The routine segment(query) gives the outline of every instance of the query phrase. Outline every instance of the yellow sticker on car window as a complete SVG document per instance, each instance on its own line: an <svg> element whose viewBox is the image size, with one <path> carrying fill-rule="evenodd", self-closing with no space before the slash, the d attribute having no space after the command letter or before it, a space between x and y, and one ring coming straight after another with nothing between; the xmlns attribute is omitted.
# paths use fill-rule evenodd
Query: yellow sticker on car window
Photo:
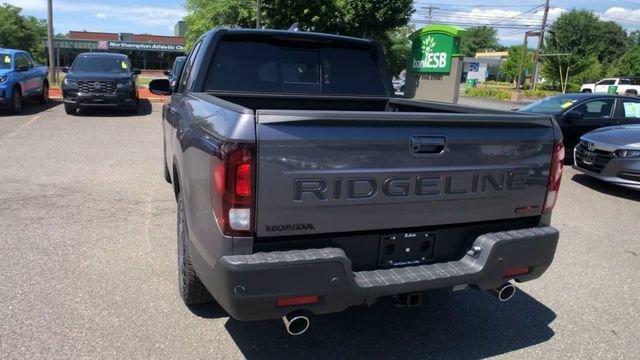
<svg viewBox="0 0 640 360"><path fill-rule="evenodd" d="M125 61L121 61L121 68L123 69L127 69L128 67L127 63Z"/></svg>
<svg viewBox="0 0 640 360"><path fill-rule="evenodd" d="M569 101L566 102L561 105L562 110L563 109L565 109L571 106L572 104L573 106L573 102Z"/></svg>
<svg viewBox="0 0 640 360"><path fill-rule="evenodd" d="M9 55L5 55L4 58L4 62L7 63L11 63L11 57Z"/></svg>

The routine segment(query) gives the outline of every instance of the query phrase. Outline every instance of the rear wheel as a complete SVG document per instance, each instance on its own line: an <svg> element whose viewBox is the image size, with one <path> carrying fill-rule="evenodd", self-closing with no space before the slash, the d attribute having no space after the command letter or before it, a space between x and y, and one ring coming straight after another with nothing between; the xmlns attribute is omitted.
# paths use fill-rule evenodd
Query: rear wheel
<svg viewBox="0 0 640 360"><path fill-rule="evenodd" d="M65 112L70 115L75 115L77 112L77 107L68 104L64 104Z"/></svg>
<svg viewBox="0 0 640 360"><path fill-rule="evenodd" d="M44 82L42 87L42 91L39 97L39 100L41 104L47 104L49 101L49 86L47 82Z"/></svg>
<svg viewBox="0 0 640 360"><path fill-rule="evenodd" d="M19 88L14 88L11 100L11 104L9 106L9 111L14 114L19 114L22 110L22 97L21 92Z"/></svg>
<svg viewBox="0 0 640 360"><path fill-rule="evenodd" d="M193 266L189 252L188 245L189 238L183 198L182 193L178 193L178 200L177 223L177 234L178 240L177 249L179 273L179 293L186 305L193 305L212 302L213 299L196 274Z"/></svg>
<svg viewBox="0 0 640 360"><path fill-rule="evenodd" d="M585 89L580 92L584 93L589 93L593 92L589 89Z"/></svg>

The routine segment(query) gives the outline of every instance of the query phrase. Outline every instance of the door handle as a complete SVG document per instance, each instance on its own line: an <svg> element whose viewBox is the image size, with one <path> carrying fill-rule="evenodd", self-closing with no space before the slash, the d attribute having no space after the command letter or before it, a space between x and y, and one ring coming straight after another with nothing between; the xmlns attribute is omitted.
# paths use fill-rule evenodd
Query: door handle
<svg viewBox="0 0 640 360"><path fill-rule="evenodd" d="M424 136L420 135L418 136L411 136L411 151L413 154L434 155L442 154L445 150L446 146L446 138L443 136Z"/></svg>

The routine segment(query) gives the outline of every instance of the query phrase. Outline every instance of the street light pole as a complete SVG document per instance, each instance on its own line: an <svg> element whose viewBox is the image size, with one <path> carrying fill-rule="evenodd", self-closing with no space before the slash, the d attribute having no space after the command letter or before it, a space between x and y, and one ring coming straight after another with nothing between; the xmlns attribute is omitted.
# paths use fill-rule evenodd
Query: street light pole
<svg viewBox="0 0 640 360"><path fill-rule="evenodd" d="M53 19L52 0L48 0L47 24L48 40L47 39L48 47L49 69L49 76L50 86L57 82L56 64L55 63L53 44Z"/></svg>

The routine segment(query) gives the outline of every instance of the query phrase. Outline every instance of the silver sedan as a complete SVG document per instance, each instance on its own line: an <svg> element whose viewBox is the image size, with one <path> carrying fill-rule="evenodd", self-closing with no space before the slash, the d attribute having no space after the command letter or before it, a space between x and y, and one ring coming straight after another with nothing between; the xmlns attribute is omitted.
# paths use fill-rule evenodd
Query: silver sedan
<svg viewBox="0 0 640 360"><path fill-rule="evenodd" d="M574 168L590 176L625 187L636 189L640 189L640 125L627 125L597 129L582 136L579 143L574 150Z"/></svg>

